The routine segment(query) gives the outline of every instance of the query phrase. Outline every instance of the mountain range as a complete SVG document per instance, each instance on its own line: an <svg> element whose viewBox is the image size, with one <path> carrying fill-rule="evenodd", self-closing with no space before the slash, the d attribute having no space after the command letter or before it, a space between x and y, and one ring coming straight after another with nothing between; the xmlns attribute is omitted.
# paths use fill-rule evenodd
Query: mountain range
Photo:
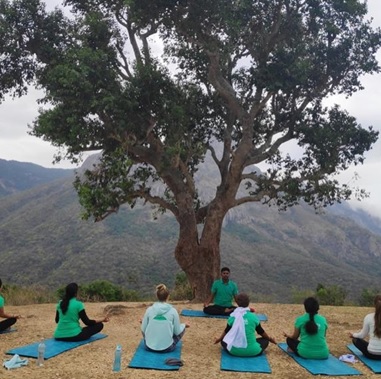
<svg viewBox="0 0 381 379"><path fill-rule="evenodd" d="M72 281L83 283L99 279L105 279L129 289L138 291L142 294L151 294L156 283L163 282L173 287L175 276L180 270L172 254L177 240L177 223L170 214L154 217L150 206L137 205L133 210L123 206L119 212L98 223L81 220L81 210L73 185L75 170L49 169L29 163L0 160L0 276L4 282L22 285L42 285L56 288ZM345 205L334 206L319 214L304 204L293 207L284 212L258 204L247 204L231 210L225 219L221 241L222 265L230 267L232 279L236 281L240 290L249 293L254 301L290 302L293 291L314 290L319 283L326 285L339 285L347 291L349 299L356 300L363 289L381 289L381 220ZM206 178L210 186L210 178L213 174L206 165L203 174L198 177L201 188L207 188Z"/></svg>

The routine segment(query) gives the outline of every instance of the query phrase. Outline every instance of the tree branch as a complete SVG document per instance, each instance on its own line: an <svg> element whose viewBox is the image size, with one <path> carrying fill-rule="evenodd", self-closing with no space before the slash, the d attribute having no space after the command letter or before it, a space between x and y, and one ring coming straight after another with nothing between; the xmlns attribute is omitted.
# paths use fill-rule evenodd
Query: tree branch
<svg viewBox="0 0 381 379"><path fill-rule="evenodd" d="M161 207L170 211L174 214L176 218L179 214L177 207L173 204L166 201L161 197L157 196L152 196L149 192L142 190L141 191L137 191L137 194L146 201L160 206Z"/></svg>
<svg viewBox="0 0 381 379"><path fill-rule="evenodd" d="M120 69L119 72L120 76L125 80L130 80L132 77L132 75L130 71L128 62L123 50L123 47L118 43L116 44L116 48L121 58L123 63L120 63L121 67L123 68L126 73L125 75Z"/></svg>
<svg viewBox="0 0 381 379"><path fill-rule="evenodd" d="M247 115L246 111L242 107L237 98L234 90L230 83L224 78L221 72L219 61L219 55L217 52L213 52L205 50L209 58L210 62L208 73L208 77L210 81L213 85L216 90L219 94L228 104L229 109L234 112L236 117L240 120L243 125L245 124L244 120Z"/></svg>

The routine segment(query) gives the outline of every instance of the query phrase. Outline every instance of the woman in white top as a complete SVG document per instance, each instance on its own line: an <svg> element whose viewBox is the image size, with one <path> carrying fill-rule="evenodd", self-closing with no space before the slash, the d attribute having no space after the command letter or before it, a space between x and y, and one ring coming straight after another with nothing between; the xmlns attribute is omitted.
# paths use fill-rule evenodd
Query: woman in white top
<svg viewBox="0 0 381 379"><path fill-rule="evenodd" d="M354 345L362 352L365 357L376 360L381 360L381 295L377 295L374 300L375 312L366 315L363 322L363 326L361 331L356 333L349 333ZM369 343L363 339L369 335Z"/></svg>

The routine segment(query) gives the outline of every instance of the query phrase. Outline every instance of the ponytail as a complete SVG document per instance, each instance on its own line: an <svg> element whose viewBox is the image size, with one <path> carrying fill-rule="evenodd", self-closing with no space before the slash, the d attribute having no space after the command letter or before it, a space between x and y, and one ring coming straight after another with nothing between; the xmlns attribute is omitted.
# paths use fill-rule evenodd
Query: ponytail
<svg viewBox="0 0 381 379"><path fill-rule="evenodd" d="M317 334L318 330L318 326L315 322L314 318L315 314L317 314L319 309L319 305L318 301L314 298L312 297L308 297L310 298L305 299L304 304L305 310L309 315L309 320L305 325L306 332L311 335L313 335Z"/></svg>
<svg viewBox="0 0 381 379"><path fill-rule="evenodd" d="M318 327L314 320L314 314L310 313L309 315L310 319L305 325L306 332L311 335L317 334L318 328Z"/></svg>
<svg viewBox="0 0 381 379"><path fill-rule="evenodd" d="M60 307L63 314L65 314L67 311L69 304L70 300L75 297L76 297L78 290L78 285L75 283L71 283L67 285L65 289L65 293L63 299L61 300Z"/></svg>
<svg viewBox="0 0 381 379"><path fill-rule="evenodd" d="M381 295L377 295L374 300L375 311L374 322L375 320L374 334L376 337L381 338Z"/></svg>

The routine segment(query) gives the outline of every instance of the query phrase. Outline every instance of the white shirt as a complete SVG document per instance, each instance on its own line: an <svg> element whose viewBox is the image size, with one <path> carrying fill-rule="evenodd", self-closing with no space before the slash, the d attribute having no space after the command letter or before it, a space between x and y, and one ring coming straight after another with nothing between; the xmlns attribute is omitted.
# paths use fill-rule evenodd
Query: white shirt
<svg viewBox="0 0 381 379"><path fill-rule="evenodd" d="M361 331L356 333L353 333L353 337L358 338L362 338L362 339L368 336L369 334L369 339L368 352L373 354L377 354L381 355L381 338L375 336L374 331L375 321L374 319L375 313L371 313L367 315L366 315L363 322L363 327Z"/></svg>

